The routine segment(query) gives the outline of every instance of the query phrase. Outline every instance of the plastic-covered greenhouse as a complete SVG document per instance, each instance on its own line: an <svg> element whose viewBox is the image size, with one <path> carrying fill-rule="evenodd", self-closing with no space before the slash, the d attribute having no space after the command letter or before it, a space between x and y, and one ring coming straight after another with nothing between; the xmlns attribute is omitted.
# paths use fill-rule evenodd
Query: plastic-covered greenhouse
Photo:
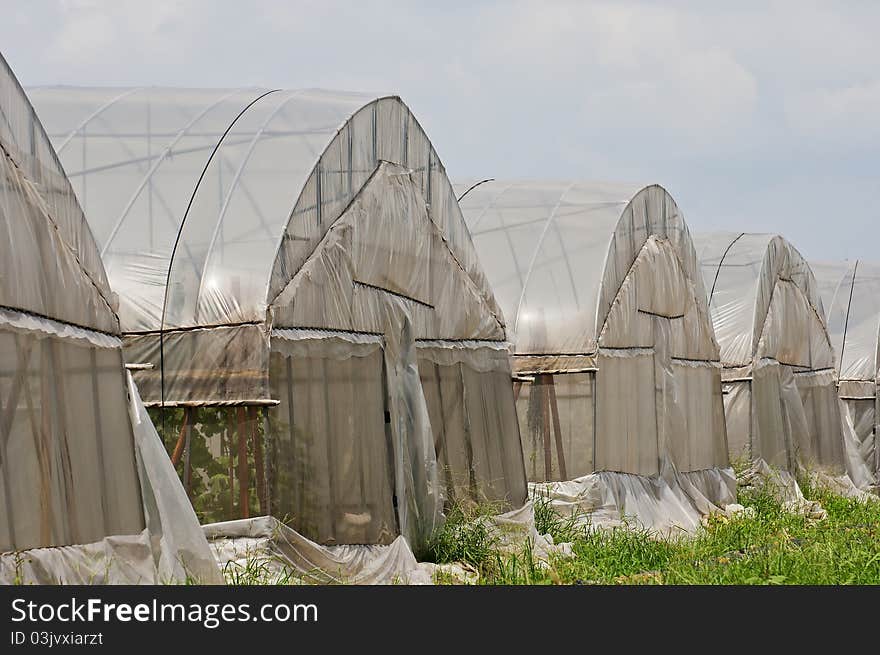
<svg viewBox="0 0 880 655"><path fill-rule="evenodd" d="M838 366L838 392L855 432L859 454L875 481L880 470L880 449L876 449L878 386L879 375L878 354L880 347L880 265L859 260L838 263L818 262L811 263L826 312L828 327Z"/></svg>
<svg viewBox="0 0 880 655"><path fill-rule="evenodd" d="M556 500L566 497L592 512L602 510L619 519L621 510L654 527L691 527L712 507L733 502L736 488L728 463L721 389L721 369L696 258L685 220L673 199L661 186L640 187L580 182L510 182L491 180L457 185L461 207L490 282L508 321L513 348L514 386L527 473L531 482L553 482L549 487Z"/></svg>
<svg viewBox="0 0 880 655"><path fill-rule="evenodd" d="M163 456L159 440L136 395L129 400L114 300L97 249L74 194L53 149L15 77L0 56L0 342L0 554L0 582L154 582L196 576L206 582L220 579L208 546L174 473Z"/></svg>
<svg viewBox="0 0 880 655"><path fill-rule="evenodd" d="M439 521L443 498L466 497L523 505L526 490L502 316L484 277L443 166L419 123L399 98L324 91L41 88L30 92L90 220L113 288L118 294L127 362L144 367L135 376L147 404L165 408L167 444L202 521L228 520L271 514L320 544L389 544L399 533L418 540Z"/></svg>
<svg viewBox="0 0 880 655"><path fill-rule="evenodd" d="M835 478L847 489L854 487L848 477L846 447L835 381L835 361L818 287L809 265L787 239L773 234L711 233L693 235L699 256L723 366L724 396L728 438L732 459L741 457L790 473L806 470Z"/></svg>

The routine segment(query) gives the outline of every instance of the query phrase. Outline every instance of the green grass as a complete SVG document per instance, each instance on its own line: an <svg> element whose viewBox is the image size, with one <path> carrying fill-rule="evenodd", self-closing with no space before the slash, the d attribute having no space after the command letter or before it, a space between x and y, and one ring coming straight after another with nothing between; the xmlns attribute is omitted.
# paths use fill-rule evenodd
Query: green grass
<svg viewBox="0 0 880 655"><path fill-rule="evenodd" d="M555 543L573 543L573 557L553 557L549 563L537 561L528 542L515 550L503 549L487 518L501 510L492 504L454 506L448 509L446 522L419 556L420 561L464 564L468 571L476 571L482 584L880 584L880 501L864 503L812 487L802 480L801 487L806 497L820 502L827 512L827 518L818 521L785 511L768 493L752 490L740 492L739 502L752 510L732 518L714 515L697 535L662 540L642 529L587 530L577 525L576 517L564 518L556 514L545 499L534 500L536 527L541 534L551 534ZM302 584L310 581L299 576L279 573L266 559L248 557L242 564L228 563L223 572L229 584ZM437 583L458 584L462 578L440 572L434 576Z"/></svg>
<svg viewBox="0 0 880 655"><path fill-rule="evenodd" d="M826 520L816 521L784 511L771 496L755 492L741 494L740 503L754 509L754 516L740 515L735 518L713 517L706 528L694 537L661 540L644 531L622 529L581 532L573 541L574 558L553 558L550 567L541 568L529 562L528 552L485 557L479 568L482 584L880 584L880 502L863 503L802 485L805 496L820 502L828 512ZM545 509L539 500L536 507L536 522ZM563 525L563 531L573 529L569 522Z"/></svg>

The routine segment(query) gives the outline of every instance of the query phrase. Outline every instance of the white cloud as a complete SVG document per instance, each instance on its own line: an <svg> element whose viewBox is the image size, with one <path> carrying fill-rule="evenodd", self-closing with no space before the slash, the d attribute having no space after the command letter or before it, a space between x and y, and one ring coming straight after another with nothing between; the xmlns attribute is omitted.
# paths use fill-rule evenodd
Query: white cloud
<svg viewBox="0 0 880 655"><path fill-rule="evenodd" d="M827 256L873 256L871 244L880 238L880 221L870 214L878 189L876 162L880 157L880 39L876 39L880 2L832 3L808 0L742 0L738 3L538 0L426 2L294 0L31 0L16 4L12 20L0 21L0 44L24 84L86 84L129 85L327 87L399 92L418 115L453 176L587 177L662 182L676 194L687 215L714 228L725 221L786 231L794 241L828 249ZM853 227L828 240L823 233L830 219ZM802 199L793 204L782 196Z"/></svg>
<svg viewBox="0 0 880 655"><path fill-rule="evenodd" d="M816 140L826 147L830 146L836 149L876 147L880 144L880 77L869 82L838 88L826 88L812 89L787 99L786 112L790 124L805 137Z"/></svg>

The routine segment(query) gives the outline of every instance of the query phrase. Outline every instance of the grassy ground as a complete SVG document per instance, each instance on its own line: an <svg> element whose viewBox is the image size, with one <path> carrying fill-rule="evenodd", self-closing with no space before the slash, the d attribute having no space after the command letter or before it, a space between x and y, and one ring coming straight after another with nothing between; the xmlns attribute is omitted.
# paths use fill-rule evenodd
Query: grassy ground
<svg viewBox="0 0 880 655"><path fill-rule="evenodd" d="M880 584L880 502L863 503L802 486L806 497L821 502L829 514L825 520L815 521L783 511L771 497L757 493L741 494L740 502L754 512L734 518L714 517L706 529L695 537L663 541L643 532L627 530L584 532L575 529L572 521L556 518L541 501L536 508L536 522L540 532L552 534L556 542L573 541L574 558L554 558L549 568L538 566L526 548L515 554L500 553L484 530L473 528L466 513L453 513L431 554L434 561L463 561L479 571L482 584Z"/></svg>

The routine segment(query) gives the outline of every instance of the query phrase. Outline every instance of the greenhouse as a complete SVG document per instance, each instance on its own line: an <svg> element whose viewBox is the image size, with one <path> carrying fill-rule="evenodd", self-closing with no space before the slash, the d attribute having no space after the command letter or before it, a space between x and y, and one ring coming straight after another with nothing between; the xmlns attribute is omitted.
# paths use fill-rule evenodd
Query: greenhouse
<svg viewBox="0 0 880 655"><path fill-rule="evenodd" d="M855 490L848 476L845 440L835 382L834 355L816 280L807 262L785 238L772 234L710 233L693 236L700 260L716 337L721 349L725 411L731 458L755 462L793 474L803 470L821 475L845 489Z"/></svg>
<svg viewBox="0 0 880 655"><path fill-rule="evenodd" d="M877 430L878 348L880 344L880 266L860 260L835 263L811 262L826 313L831 342L836 356L838 376L838 393L855 432L857 450L875 483L880 470L880 453L875 444Z"/></svg>
<svg viewBox="0 0 880 655"><path fill-rule="evenodd" d="M700 515L735 501L735 484L728 462L721 389L721 369L697 262L687 225L673 198L661 186L638 187L580 182L508 182L489 180L457 185L461 207L491 285L507 319L513 348L514 387L527 474L535 489L551 493L560 508L573 503L591 512L619 518L622 512L658 529L697 526Z"/></svg>
<svg viewBox="0 0 880 655"><path fill-rule="evenodd" d="M467 499L520 507L527 497L502 316L481 269L444 168L419 123L399 98L314 90L227 90L40 88L31 92L95 234L112 288L118 293L125 354L146 403L162 412L167 447L201 520L205 523L272 515L318 544L388 544L401 534L418 543L442 520L443 503Z"/></svg>
<svg viewBox="0 0 880 655"><path fill-rule="evenodd" d="M136 395L129 398L114 300L97 249L74 194L44 130L6 62L0 57L0 412L0 583L156 583L196 578L205 583L221 580L207 543L177 479L162 453L160 441Z"/></svg>

